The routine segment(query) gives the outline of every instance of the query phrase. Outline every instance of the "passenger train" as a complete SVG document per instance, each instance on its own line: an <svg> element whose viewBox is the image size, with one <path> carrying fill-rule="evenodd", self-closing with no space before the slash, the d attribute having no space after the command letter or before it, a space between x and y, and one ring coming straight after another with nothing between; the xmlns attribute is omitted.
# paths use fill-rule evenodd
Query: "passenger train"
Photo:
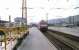
<svg viewBox="0 0 79 50"><path fill-rule="evenodd" d="M38 25L38 28L42 31L47 31L48 29L48 25L46 21L42 20L41 20Z"/></svg>

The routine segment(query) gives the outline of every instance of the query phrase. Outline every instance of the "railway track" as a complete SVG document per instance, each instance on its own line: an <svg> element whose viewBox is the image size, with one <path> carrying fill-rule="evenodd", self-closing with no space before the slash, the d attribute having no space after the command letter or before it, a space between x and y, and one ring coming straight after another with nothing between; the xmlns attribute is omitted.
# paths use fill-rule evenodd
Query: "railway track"
<svg viewBox="0 0 79 50"><path fill-rule="evenodd" d="M46 37L48 38L50 42L56 46L58 50L79 50L79 41L74 39L77 39L75 38L79 39L76 37L76 38L72 36L68 35L65 36L65 34L63 34L55 32L48 30L47 32L43 32ZM73 37L73 38L72 39L72 37Z"/></svg>

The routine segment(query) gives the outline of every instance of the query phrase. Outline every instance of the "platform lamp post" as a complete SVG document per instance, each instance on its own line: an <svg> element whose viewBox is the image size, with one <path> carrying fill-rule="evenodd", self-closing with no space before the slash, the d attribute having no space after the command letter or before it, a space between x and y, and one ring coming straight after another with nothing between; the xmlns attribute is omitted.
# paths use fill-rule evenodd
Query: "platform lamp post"
<svg viewBox="0 0 79 50"><path fill-rule="evenodd" d="M10 26L11 22L11 16L9 14L9 29L10 35L11 37L11 33L10 29L11 25Z"/></svg>
<svg viewBox="0 0 79 50"><path fill-rule="evenodd" d="M26 18L26 21L27 21L27 6L26 6L26 0L22 0L22 24L25 24L23 23L24 16ZM27 22L26 22L27 23Z"/></svg>
<svg viewBox="0 0 79 50"><path fill-rule="evenodd" d="M22 0L22 20L21 21L23 25L23 21L24 13L24 0Z"/></svg>
<svg viewBox="0 0 79 50"><path fill-rule="evenodd" d="M12 33L11 30L12 32L11 23L11 15L9 15L9 28L10 38L12 38ZM11 43L12 45L12 40ZM11 47L11 49L12 49L12 48Z"/></svg>
<svg viewBox="0 0 79 50"><path fill-rule="evenodd" d="M28 0L22 0L22 14L21 25L22 29L21 27L22 30L26 28L27 29L26 27L27 23L27 12L26 1ZM26 24L25 26L24 17L26 20Z"/></svg>

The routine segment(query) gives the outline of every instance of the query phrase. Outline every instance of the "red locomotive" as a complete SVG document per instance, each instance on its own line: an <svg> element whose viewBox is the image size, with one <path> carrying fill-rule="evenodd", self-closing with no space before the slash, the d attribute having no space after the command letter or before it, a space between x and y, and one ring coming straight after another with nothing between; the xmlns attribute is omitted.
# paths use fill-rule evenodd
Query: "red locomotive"
<svg viewBox="0 0 79 50"><path fill-rule="evenodd" d="M46 21L42 20L42 22L41 20L38 26L38 28L42 31L47 31L48 27L48 25Z"/></svg>

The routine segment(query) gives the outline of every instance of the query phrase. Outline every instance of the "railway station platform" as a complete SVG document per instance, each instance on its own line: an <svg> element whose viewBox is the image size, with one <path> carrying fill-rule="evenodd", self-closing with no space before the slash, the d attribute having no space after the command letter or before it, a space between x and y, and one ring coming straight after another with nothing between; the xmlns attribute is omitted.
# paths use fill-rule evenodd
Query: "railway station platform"
<svg viewBox="0 0 79 50"><path fill-rule="evenodd" d="M29 34L23 41L21 45L21 46L18 47L18 50L57 50L57 49L45 36L35 27L31 27L33 28L29 28Z"/></svg>
<svg viewBox="0 0 79 50"><path fill-rule="evenodd" d="M69 34L75 36L79 37L79 29L78 28L74 28L62 27L48 27L48 29L49 29L61 32Z"/></svg>

